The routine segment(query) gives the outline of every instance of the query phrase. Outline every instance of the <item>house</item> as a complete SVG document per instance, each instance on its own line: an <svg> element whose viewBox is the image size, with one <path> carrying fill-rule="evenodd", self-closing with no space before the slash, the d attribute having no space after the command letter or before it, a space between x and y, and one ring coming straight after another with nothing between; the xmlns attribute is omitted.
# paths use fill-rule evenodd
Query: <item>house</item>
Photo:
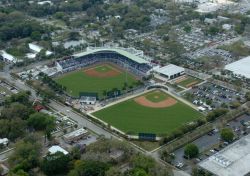
<svg viewBox="0 0 250 176"><path fill-rule="evenodd" d="M16 63L17 62L17 58L12 55L7 53L6 51L2 50L0 52L1 57L2 55L3 61L11 63Z"/></svg>
<svg viewBox="0 0 250 176"><path fill-rule="evenodd" d="M33 43L29 43L28 46L29 44L29 49L31 50L36 54L42 51L44 48L40 46ZM52 52L47 50L45 54L47 55L45 56L49 56L53 53Z"/></svg>
<svg viewBox="0 0 250 176"><path fill-rule="evenodd" d="M58 152L62 152L65 156L66 155L70 153L58 145L55 145L51 147L48 149L48 151L50 154L54 154Z"/></svg>
<svg viewBox="0 0 250 176"><path fill-rule="evenodd" d="M0 137L0 145L4 145L4 146L8 145L9 141L7 138L3 138L1 139Z"/></svg>

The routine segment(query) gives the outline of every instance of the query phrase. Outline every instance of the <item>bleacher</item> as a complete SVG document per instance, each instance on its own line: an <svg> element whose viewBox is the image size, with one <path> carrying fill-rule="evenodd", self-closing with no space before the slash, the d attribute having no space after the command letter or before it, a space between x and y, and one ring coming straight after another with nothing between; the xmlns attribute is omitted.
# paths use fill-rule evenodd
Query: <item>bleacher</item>
<svg viewBox="0 0 250 176"><path fill-rule="evenodd" d="M107 52L109 51L105 52L98 52L85 55L78 57L74 57L74 56L69 58L57 61L57 65L58 63L62 69L63 73L86 67L95 64L105 62L110 62L116 64L121 67L140 77L145 77L151 69L150 65L146 63L138 63L135 61L129 58L118 53L112 52Z"/></svg>

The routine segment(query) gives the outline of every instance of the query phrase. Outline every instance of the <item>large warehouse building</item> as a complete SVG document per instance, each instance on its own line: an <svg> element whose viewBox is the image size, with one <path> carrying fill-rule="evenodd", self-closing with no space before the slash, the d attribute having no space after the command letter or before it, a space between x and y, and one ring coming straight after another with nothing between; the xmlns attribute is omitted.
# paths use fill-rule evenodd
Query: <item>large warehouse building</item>
<svg viewBox="0 0 250 176"><path fill-rule="evenodd" d="M200 163L199 162L199 166L212 173L219 176L243 176L249 173L250 173L250 162L249 164L250 158L250 134L249 134L224 149L210 157Z"/></svg>
<svg viewBox="0 0 250 176"><path fill-rule="evenodd" d="M156 69L155 71L162 76L168 79L173 79L178 77L184 74L185 73L185 69L181 67L171 64L167 65L163 67Z"/></svg>
<svg viewBox="0 0 250 176"><path fill-rule="evenodd" d="M232 63L225 66L225 69L232 72L234 74L240 76L245 77L250 79L250 56L246 57L242 59Z"/></svg>

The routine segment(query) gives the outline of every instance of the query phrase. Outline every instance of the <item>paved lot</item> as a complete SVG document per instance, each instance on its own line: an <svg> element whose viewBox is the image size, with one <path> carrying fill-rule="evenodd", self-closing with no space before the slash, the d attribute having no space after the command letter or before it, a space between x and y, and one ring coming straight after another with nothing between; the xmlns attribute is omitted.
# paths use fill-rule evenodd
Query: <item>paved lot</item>
<svg viewBox="0 0 250 176"><path fill-rule="evenodd" d="M245 101L244 94L236 92L232 90L210 83L207 82L197 87L191 89L183 95L185 96L183 97L187 97L187 94L191 94L190 98L187 99L198 106L204 106L204 104L208 105L212 108L215 108L222 107L220 106L224 103L228 104L229 103L238 101L243 102Z"/></svg>
<svg viewBox="0 0 250 176"><path fill-rule="evenodd" d="M199 138L192 142L193 143L197 145L201 153L208 151L208 152L205 153L211 155L214 153L212 152L210 152L209 150L214 148L214 145L216 145L220 143L220 135L218 131L216 132L214 132L209 135L207 134ZM227 124L227 127L232 129L239 137L243 136L242 132L243 126L241 123L244 122L246 123L250 121L250 115L243 114L245 115L240 116L235 120L232 121ZM187 160L183 158L184 151L184 147L182 147L174 152L175 156L175 160L173 162L174 166L175 165L180 162L184 164L185 163L187 163ZM188 165L185 165L182 169L190 173L191 173L192 167ZM199 158L203 160L204 159L208 156L202 155ZM247 131L248 134L250 132L250 128L249 128L248 129L246 125ZM250 124L249 122L249 126L250 126Z"/></svg>

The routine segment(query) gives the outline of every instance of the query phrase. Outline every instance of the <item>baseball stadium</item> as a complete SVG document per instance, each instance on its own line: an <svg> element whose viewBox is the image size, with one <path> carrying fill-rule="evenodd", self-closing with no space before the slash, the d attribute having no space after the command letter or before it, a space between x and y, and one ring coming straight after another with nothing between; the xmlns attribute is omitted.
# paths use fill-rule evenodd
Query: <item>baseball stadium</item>
<svg viewBox="0 0 250 176"><path fill-rule="evenodd" d="M87 51L82 53L76 54L68 58L59 60L56 62L57 68L60 74L55 77L55 80L60 84L66 87L66 92L73 97L78 97L85 93L96 93L99 97L103 97L105 93L114 90L123 90L127 88L133 88L137 86L143 78L148 76L151 69L149 61L145 60L142 53L135 52L133 53L124 49L118 48L87 48Z"/></svg>
<svg viewBox="0 0 250 176"><path fill-rule="evenodd" d="M191 122L204 116L191 105L176 97L168 92L164 90L158 89L153 90L149 91L113 105L92 113L92 116L99 119L103 122L110 125L116 129L126 134L135 135L139 133L152 133L158 135L171 133L172 132L183 124Z"/></svg>

